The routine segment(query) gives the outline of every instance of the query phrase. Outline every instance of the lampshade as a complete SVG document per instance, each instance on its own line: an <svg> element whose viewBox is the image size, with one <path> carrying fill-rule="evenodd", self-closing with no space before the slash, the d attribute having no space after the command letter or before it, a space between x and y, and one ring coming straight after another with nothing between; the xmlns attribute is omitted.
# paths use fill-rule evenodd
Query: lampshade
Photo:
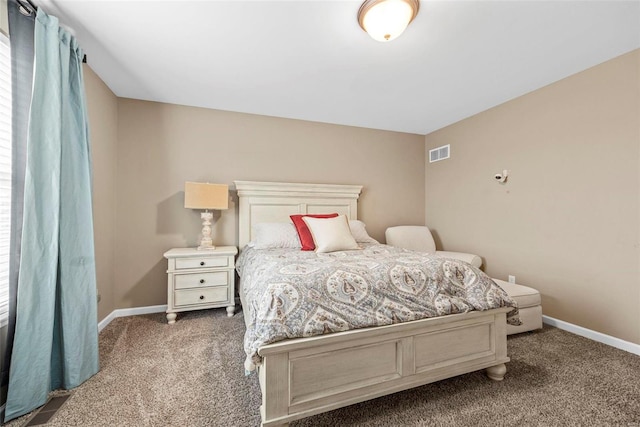
<svg viewBox="0 0 640 427"><path fill-rule="evenodd" d="M383 42L391 41L401 35L409 24L417 15L419 8L419 0L366 0L359 9L358 14L358 20L360 25L373 39Z"/></svg>
<svg viewBox="0 0 640 427"><path fill-rule="evenodd" d="M185 203L183 207L193 209L207 209L224 210L228 209L228 185L190 182L185 182Z"/></svg>

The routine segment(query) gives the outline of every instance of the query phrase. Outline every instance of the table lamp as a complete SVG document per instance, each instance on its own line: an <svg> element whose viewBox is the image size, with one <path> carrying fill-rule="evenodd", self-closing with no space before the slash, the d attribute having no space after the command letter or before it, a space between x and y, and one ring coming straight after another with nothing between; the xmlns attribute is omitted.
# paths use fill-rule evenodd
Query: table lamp
<svg viewBox="0 0 640 427"><path fill-rule="evenodd" d="M193 182L185 182L185 208L206 210L200 214L203 221L202 236L198 250L212 250L216 247L212 244L211 231L211 220L213 216L209 210L224 210L228 209L228 185L222 184L199 183Z"/></svg>

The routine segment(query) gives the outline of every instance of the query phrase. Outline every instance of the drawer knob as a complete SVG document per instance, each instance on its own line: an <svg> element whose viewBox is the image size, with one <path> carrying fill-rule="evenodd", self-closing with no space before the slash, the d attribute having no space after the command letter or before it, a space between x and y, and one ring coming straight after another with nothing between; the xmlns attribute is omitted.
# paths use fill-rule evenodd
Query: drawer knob
<svg viewBox="0 0 640 427"><path fill-rule="evenodd" d="M204 298L204 295L202 295L198 298L201 300L205 299Z"/></svg>
<svg viewBox="0 0 640 427"><path fill-rule="evenodd" d="M202 260L200 263L201 266L204 266L205 264L204 260L203 262Z"/></svg>
<svg viewBox="0 0 640 427"><path fill-rule="evenodd" d="M200 282L202 284L206 283L205 282L205 280L204 279L200 279L199 283Z"/></svg>

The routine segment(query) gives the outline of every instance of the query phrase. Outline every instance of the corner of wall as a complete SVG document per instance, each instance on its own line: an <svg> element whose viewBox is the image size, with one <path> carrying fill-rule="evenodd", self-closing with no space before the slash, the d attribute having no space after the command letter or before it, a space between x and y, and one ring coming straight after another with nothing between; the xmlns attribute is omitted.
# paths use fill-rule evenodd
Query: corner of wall
<svg viewBox="0 0 640 427"><path fill-rule="evenodd" d="M104 320L115 310L114 297L115 242L114 233L116 224L115 219L116 182L117 172L116 166L117 152L117 97L92 69L87 63L83 65L89 122L90 138L92 149L93 183L93 199L94 233L96 264L96 275L99 298L98 307L98 320Z"/></svg>

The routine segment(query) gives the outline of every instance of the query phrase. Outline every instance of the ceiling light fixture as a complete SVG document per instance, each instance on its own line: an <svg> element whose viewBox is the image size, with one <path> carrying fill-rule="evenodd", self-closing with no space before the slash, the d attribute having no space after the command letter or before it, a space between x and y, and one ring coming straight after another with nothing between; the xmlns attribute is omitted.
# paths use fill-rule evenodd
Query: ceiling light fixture
<svg viewBox="0 0 640 427"><path fill-rule="evenodd" d="M391 41L401 35L417 14L419 10L419 0L366 0L361 6L358 12L358 21L360 25L373 39L383 42Z"/></svg>

